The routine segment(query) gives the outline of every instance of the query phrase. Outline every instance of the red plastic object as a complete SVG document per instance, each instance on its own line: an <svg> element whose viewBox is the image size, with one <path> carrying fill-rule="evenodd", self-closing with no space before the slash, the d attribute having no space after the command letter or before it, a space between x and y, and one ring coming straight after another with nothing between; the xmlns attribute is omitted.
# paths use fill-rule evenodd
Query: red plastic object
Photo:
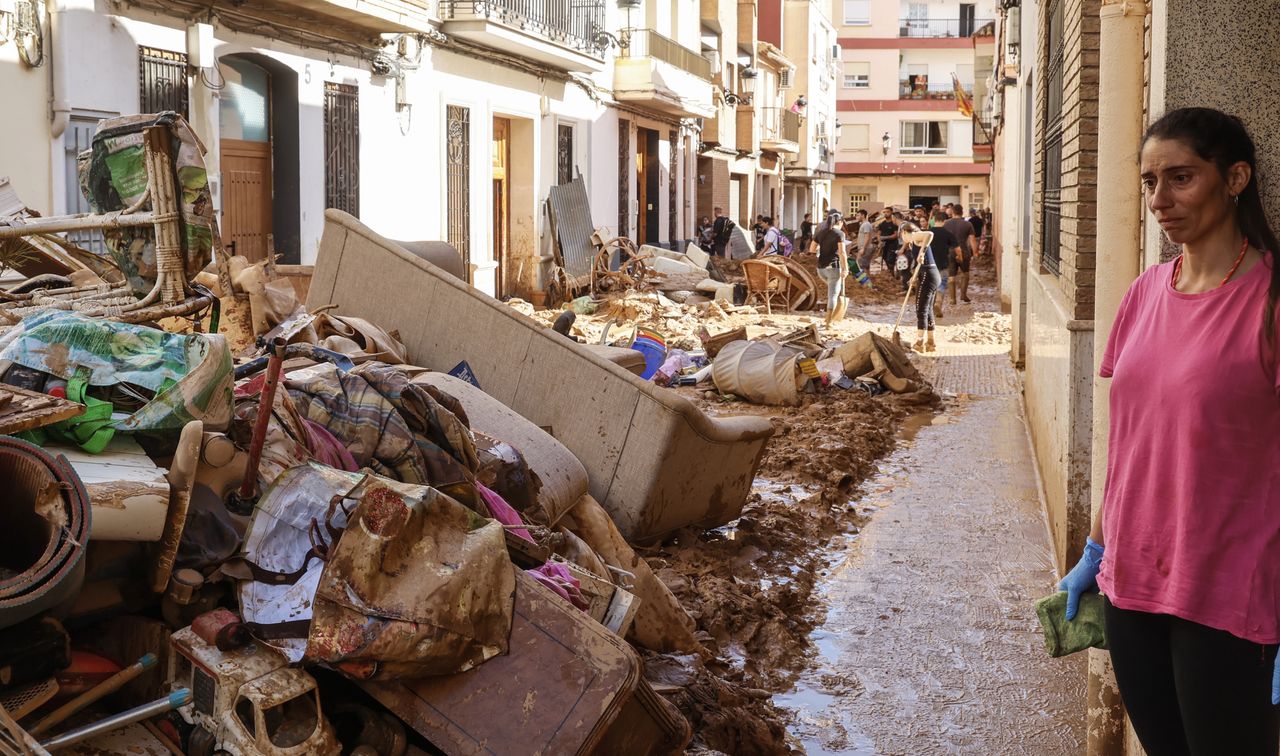
<svg viewBox="0 0 1280 756"><path fill-rule="evenodd" d="M58 698L76 696L96 686L121 670L122 666L107 658L93 653L73 650L71 654L71 663L69 667L57 673L55 678L59 686Z"/></svg>

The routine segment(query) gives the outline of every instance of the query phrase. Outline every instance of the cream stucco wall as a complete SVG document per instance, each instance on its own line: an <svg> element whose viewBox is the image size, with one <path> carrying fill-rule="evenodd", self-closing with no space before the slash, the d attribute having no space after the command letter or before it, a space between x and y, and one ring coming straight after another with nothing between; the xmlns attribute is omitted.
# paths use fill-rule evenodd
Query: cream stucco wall
<svg viewBox="0 0 1280 756"><path fill-rule="evenodd" d="M0 132L0 177L8 177L21 198L29 207L47 214L53 207L52 184L49 153L46 148L50 140L49 96L48 91L49 63L34 69L20 61L16 45L11 41L0 46L0 92L5 97Z"/></svg>

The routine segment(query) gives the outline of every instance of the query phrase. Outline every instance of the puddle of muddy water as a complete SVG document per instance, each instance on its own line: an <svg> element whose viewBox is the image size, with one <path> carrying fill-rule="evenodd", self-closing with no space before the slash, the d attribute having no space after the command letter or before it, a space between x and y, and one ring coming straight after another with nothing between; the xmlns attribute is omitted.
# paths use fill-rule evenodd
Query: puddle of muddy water
<svg viewBox="0 0 1280 756"><path fill-rule="evenodd" d="M859 532L847 532L834 538L829 545L827 562L816 587L816 598L828 608L826 619L809 637L815 650L808 670L800 674L792 691L773 696L774 703L795 714L789 733L810 756L861 754L871 755L877 753L873 740L859 732L847 707L837 705L837 699L847 700L862 694L860 686L845 679L833 679L822 671L836 669L843 645L839 636L824 629L830 625L838 625L843 604L835 593L838 588L840 572L852 568ZM899 431L900 446L882 462L879 473L863 485L863 495L850 502L850 506L865 514L876 516L891 506L894 492L908 481L908 472L913 463L912 446L921 429L938 423L945 415L922 411L904 419Z"/></svg>

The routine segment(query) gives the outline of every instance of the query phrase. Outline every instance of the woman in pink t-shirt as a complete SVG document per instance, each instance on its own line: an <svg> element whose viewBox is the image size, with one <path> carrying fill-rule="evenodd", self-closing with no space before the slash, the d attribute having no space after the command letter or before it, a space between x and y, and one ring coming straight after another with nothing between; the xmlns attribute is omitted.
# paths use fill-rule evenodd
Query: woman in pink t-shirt
<svg viewBox="0 0 1280 756"><path fill-rule="evenodd" d="M1280 745L1280 668L1275 665L1280 634L1280 376L1276 316L1280 290L1280 268L1271 257L1280 247L1264 213L1258 182L1254 144L1240 119L1206 107L1174 110L1150 126L1143 140L1140 162L1148 210L1182 253L1175 261L1149 268L1133 283L1120 305L1099 372L1111 381L1107 478L1102 505L1080 561L1058 586L1069 593L1068 620L1074 616L1081 592L1100 589L1105 596L1106 629L1120 694L1147 754L1278 754Z"/></svg>

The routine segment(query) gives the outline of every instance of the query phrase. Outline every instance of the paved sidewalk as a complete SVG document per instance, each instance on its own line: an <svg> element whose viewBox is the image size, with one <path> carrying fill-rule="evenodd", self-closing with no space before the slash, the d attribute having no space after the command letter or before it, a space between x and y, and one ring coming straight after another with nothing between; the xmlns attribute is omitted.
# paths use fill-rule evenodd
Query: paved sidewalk
<svg viewBox="0 0 1280 756"><path fill-rule="evenodd" d="M1085 655L1055 661L1046 655L1032 603L1052 590L1054 582L1047 536L1014 375L1006 354L984 354L953 354L916 360L939 389L961 395L940 415L925 418L883 466L857 507L876 511L862 533L832 547L832 566L820 590L829 607L827 621L814 635L820 654L793 693L776 699L798 713L792 731L810 753L905 754L1082 754L1085 735Z"/></svg>

